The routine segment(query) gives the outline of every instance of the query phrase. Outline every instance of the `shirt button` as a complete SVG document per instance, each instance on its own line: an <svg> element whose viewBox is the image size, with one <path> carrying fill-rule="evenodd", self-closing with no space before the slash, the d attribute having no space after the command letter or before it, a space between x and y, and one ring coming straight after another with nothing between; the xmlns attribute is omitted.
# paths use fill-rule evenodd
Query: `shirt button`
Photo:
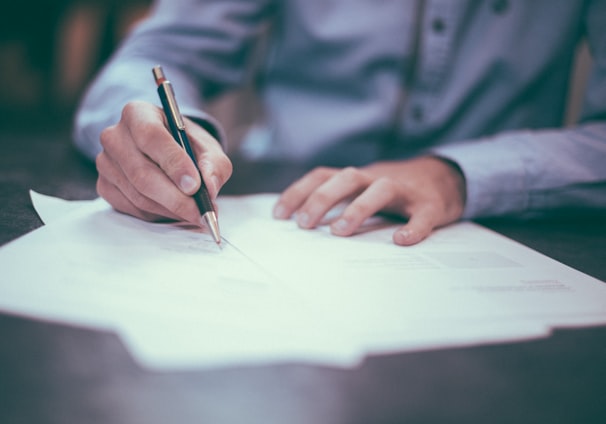
<svg viewBox="0 0 606 424"><path fill-rule="evenodd" d="M493 11L497 14L502 14L506 12L509 6L509 1L507 0L494 0L492 4Z"/></svg>
<svg viewBox="0 0 606 424"><path fill-rule="evenodd" d="M442 33L443 32L445 28L445 24L443 20L441 18L437 18L433 20L431 26L434 32L438 33Z"/></svg>
<svg viewBox="0 0 606 424"><path fill-rule="evenodd" d="M419 122L423 120L424 118L424 112L423 107L419 105L415 105L412 109L411 112L411 116L413 120Z"/></svg>

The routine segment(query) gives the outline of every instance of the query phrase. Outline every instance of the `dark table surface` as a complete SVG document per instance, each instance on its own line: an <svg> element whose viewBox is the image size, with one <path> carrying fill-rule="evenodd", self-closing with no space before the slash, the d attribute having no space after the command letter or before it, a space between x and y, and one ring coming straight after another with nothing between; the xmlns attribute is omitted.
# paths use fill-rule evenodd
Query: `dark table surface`
<svg viewBox="0 0 606 424"><path fill-rule="evenodd" d="M297 363L174 372L152 372L138 367L115 334L0 314L0 423L181 423L460 423L606 423L606 327L557 330L548 338L523 342L443 349L370 357L358 368L348 370ZM95 199L95 168L72 149L66 131L35 134L4 133L0 135L0 244L6 243L42 225L29 200L29 189L68 199ZM606 280L606 218L558 218L528 221L493 219L480 222L553 258L601 280ZM243 163L224 191L228 194L279 190L291 179L292 170L277 169L270 164L254 169Z"/></svg>

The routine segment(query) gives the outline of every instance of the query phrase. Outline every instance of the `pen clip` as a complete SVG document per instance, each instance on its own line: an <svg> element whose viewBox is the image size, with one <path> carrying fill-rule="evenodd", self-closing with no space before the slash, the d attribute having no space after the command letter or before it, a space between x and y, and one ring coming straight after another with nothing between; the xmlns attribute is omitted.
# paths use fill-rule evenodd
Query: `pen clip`
<svg viewBox="0 0 606 424"><path fill-rule="evenodd" d="M172 116L173 121L179 130L185 130L185 125L177 103L175 97L174 93L173 88L169 81L165 80L162 84L165 89L167 101L169 105L169 110Z"/></svg>
<svg viewBox="0 0 606 424"><path fill-rule="evenodd" d="M177 128L180 130L185 130L185 125L177 103L172 85L165 75L161 66L157 65L151 69L159 89L161 86L164 92L164 96L166 100L168 108L168 113L170 113L172 120Z"/></svg>

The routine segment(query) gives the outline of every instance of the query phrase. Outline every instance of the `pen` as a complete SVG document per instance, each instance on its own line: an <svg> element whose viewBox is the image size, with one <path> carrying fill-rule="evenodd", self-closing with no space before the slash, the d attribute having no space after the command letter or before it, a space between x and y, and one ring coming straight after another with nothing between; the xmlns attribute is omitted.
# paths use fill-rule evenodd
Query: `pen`
<svg viewBox="0 0 606 424"><path fill-rule="evenodd" d="M196 167L200 176L201 182L201 186L193 196L202 216L211 232L212 236L217 244L220 245L221 241L217 217L206 186L201 173L198 167L197 162L186 133L183 117L181 116L171 83L166 77L161 66L153 67L152 72L157 85L157 90L169 125L170 131L173 137L187 153Z"/></svg>

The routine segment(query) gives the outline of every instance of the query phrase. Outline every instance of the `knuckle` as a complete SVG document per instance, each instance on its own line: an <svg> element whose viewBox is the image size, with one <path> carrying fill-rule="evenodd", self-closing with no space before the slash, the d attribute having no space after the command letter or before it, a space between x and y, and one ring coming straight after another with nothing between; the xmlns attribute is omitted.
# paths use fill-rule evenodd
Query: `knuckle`
<svg viewBox="0 0 606 424"><path fill-rule="evenodd" d="M162 158L162 162L160 165L163 170L169 175L171 175L175 172L187 166L187 162L189 159L185 154L184 150L176 148L168 148Z"/></svg>
<svg viewBox="0 0 606 424"><path fill-rule="evenodd" d="M148 173L146 169L142 167L139 167L133 170L129 178L132 185L134 187L140 192L144 193L148 191L147 190L149 185L149 177Z"/></svg>
<svg viewBox="0 0 606 424"><path fill-rule="evenodd" d="M100 134L99 139L101 146L106 150L112 150L114 144L117 140L117 128L116 125L104 128Z"/></svg>
<svg viewBox="0 0 606 424"><path fill-rule="evenodd" d="M360 172L356 167L351 166L347 166L341 170L341 173L346 176L352 178L356 178L359 176Z"/></svg>
<svg viewBox="0 0 606 424"><path fill-rule="evenodd" d="M142 106L142 101L130 101L125 104L122 110L121 119L128 122L138 119L139 111Z"/></svg>
<svg viewBox="0 0 606 424"><path fill-rule="evenodd" d="M224 171L224 176L223 174L224 181L228 180L231 176L233 172L233 165L232 163L227 156L223 156L223 157L219 159L219 169L225 170Z"/></svg>
<svg viewBox="0 0 606 424"><path fill-rule="evenodd" d="M398 185L403 191L413 193L417 191L419 186L419 182L415 180L407 178L403 179L399 179L398 184Z"/></svg>
<svg viewBox="0 0 606 424"><path fill-rule="evenodd" d="M369 206L361 202L352 202L346 209L343 214L350 218L358 218L362 216L366 216L369 212Z"/></svg>
<svg viewBox="0 0 606 424"><path fill-rule="evenodd" d="M128 198L131 203L141 212L146 211L150 208L150 203L149 199L140 193L135 190L131 190L128 194Z"/></svg>
<svg viewBox="0 0 606 424"><path fill-rule="evenodd" d="M314 168L309 174L311 177L323 180L330 178L335 173L335 169L333 168L325 167L321 166L321 167Z"/></svg>
<svg viewBox="0 0 606 424"><path fill-rule="evenodd" d="M341 175L349 181L352 181L358 184L364 183L368 180L364 172L357 168L352 166L348 166L341 170Z"/></svg>
<svg viewBox="0 0 606 424"><path fill-rule="evenodd" d="M317 204L323 206L330 204L331 204L333 198L329 193L321 188L320 188L310 195L310 197L309 201L314 204Z"/></svg>
<svg viewBox="0 0 606 424"><path fill-rule="evenodd" d="M105 153L102 152L96 156L95 161L95 166L99 175L103 174L103 170L106 169L107 163L107 159Z"/></svg>
<svg viewBox="0 0 606 424"><path fill-rule="evenodd" d="M124 106L122 113L121 124L125 125L129 130L131 136L139 147L144 150L148 147L156 142L156 140L161 139L163 133L166 129L163 122L158 115L152 113L147 109L152 106L140 101L131 101Z"/></svg>
<svg viewBox="0 0 606 424"><path fill-rule="evenodd" d="M99 195L100 196L105 199L108 200L109 189L109 185L107 181L103 178L101 178L101 177L97 179L96 186L96 190Z"/></svg>
<svg viewBox="0 0 606 424"><path fill-rule="evenodd" d="M375 185L378 190L384 192L392 192L392 193L397 191L397 184L391 179L387 177L380 177L374 181L373 185Z"/></svg>
<svg viewBox="0 0 606 424"><path fill-rule="evenodd" d="M165 128L158 125L159 124L143 123L139 123L134 127L134 131L136 143L139 147L139 149L145 152L152 148L156 144L156 140L158 140L161 136Z"/></svg>
<svg viewBox="0 0 606 424"><path fill-rule="evenodd" d="M119 186L123 183L124 178L122 173L117 169L112 161L109 156L102 152L96 157L95 161L95 165L97 170L98 178L103 179L109 183L114 185Z"/></svg>

